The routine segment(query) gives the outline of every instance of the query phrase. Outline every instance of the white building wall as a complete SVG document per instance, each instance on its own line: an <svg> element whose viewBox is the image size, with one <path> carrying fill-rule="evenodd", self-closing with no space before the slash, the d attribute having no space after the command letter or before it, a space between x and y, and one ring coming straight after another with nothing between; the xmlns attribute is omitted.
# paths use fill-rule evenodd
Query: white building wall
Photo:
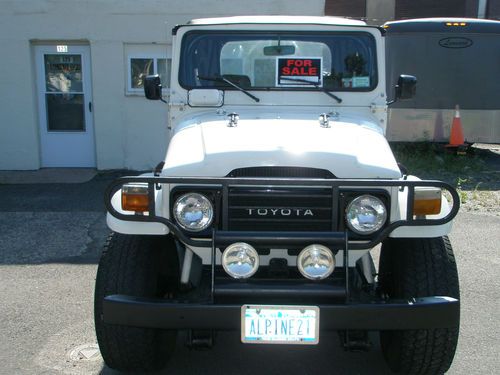
<svg viewBox="0 0 500 375"><path fill-rule="evenodd" d="M256 0L252 1L236 0L229 1L201 0L186 1L176 0L0 0L0 112L0 169L11 170L40 169L40 153L38 116L33 49L36 44L69 44L73 41L90 45L92 77L93 109L97 163L97 169L127 168L132 169L149 169L163 158L168 142L166 123L166 107L160 103L148 101L140 96L126 94L127 63L125 49L127 44L153 43L168 46L171 42L171 28L194 18L248 14L291 15L324 15L324 0Z"/></svg>
<svg viewBox="0 0 500 375"><path fill-rule="evenodd" d="M35 83L33 79L34 73L32 69L32 57L29 40L24 40L13 34L11 40L6 40L7 34L0 30L0 48L2 52L0 56L0 169L39 169L39 145L37 123L37 117L35 109ZM3 29L3 20L0 19L0 29Z"/></svg>

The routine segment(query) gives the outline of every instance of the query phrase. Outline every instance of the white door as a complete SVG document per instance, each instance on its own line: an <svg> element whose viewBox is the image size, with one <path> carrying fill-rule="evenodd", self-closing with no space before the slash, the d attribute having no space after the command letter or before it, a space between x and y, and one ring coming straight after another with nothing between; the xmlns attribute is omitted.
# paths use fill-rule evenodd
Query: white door
<svg viewBox="0 0 500 375"><path fill-rule="evenodd" d="M90 51L88 46L56 45L36 46L35 51L37 80L41 149L41 167L96 167L92 109L90 66Z"/></svg>

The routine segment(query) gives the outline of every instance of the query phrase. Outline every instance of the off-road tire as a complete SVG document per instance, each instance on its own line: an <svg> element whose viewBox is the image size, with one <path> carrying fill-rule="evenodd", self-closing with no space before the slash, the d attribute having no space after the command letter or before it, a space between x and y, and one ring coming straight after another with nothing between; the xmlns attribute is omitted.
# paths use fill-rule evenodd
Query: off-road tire
<svg viewBox="0 0 500 375"><path fill-rule="evenodd" d="M435 238L416 238L388 239L383 242L381 252L379 267L379 280L382 293L386 294L391 298L404 298L432 296L447 296L459 299L459 289L458 274L452 248L447 236ZM404 374L444 374L449 368L452 362L458 340L459 328L458 323L456 327L444 329L410 330L402 331L384 331L380 332L382 350L387 363L394 372Z"/></svg>
<svg viewBox="0 0 500 375"><path fill-rule="evenodd" d="M177 286L179 264L173 241L170 237L125 235L116 233L112 233L105 244L97 272L95 292L95 324L97 339L103 359L108 366L114 369L127 372L136 371L144 372L158 370L164 367L175 347L177 331L141 328L107 324L103 323L103 300L106 295L121 294L143 297L163 297L168 294L174 292Z"/></svg>

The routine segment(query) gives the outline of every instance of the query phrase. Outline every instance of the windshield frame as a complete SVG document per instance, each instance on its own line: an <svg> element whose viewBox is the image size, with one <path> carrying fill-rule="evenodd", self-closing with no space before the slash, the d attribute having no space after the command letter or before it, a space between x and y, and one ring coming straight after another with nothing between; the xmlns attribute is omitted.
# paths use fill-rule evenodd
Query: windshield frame
<svg viewBox="0 0 500 375"><path fill-rule="evenodd" d="M300 36L318 36L318 38L332 36L363 36L369 38L371 46L366 47L371 50L373 57L372 66L373 74L369 74L370 80L370 86L364 87L349 88L340 87L330 88L323 86L306 85L298 87L281 87L277 86L271 87L245 87L245 90L252 91L265 91L290 92L297 91L301 92L306 91L318 92L322 91L355 93L368 92L376 90L379 84L379 61L377 40L373 34L368 31L348 30L344 31L336 30L298 31L282 30L252 30L214 29L210 30L196 29L192 29L182 35L181 45L179 59L179 67L177 71L177 82L183 89L187 90L200 89L198 90L211 89L216 89L224 91L237 91L234 87L230 87L221 85L203 86L198 86L190 85L183 81L183 68L185 64L181 63L187 56L186 50L190 44L186 40L194 35L221 34L230 36L245 35L273 39L278 40L278 37L291 37L295 36L300 40ZM286 41L291 39L283 39Z"/></svg>

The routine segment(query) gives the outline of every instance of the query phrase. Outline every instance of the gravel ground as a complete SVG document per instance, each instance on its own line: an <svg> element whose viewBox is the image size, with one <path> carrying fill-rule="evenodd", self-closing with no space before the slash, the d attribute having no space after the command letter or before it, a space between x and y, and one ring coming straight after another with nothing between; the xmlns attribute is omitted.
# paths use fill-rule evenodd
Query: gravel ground
<svg viewBox="0 0 500 375"><path fill-rule="evenodd" d="M409 144L400 143L391 145L399 161L413 174L423 179L435 179L447 182L454 186L458 189L461 199L461 210L468 212L486 213L491 215L500 216L500 144L473 144L466 155L455 155L446 151L442 145L413 143Z"/></svg>
<svg viewBox="0 0 500 375"><path fill-rule="evenodd" d="M485 213L500 216L500 145L492 144L477 144L473 146L476 154L484 163L484 168L477 170L470 168L463 170L470 179L461 184L460 189L462 193L462 210L470 212Z"/></svg>

